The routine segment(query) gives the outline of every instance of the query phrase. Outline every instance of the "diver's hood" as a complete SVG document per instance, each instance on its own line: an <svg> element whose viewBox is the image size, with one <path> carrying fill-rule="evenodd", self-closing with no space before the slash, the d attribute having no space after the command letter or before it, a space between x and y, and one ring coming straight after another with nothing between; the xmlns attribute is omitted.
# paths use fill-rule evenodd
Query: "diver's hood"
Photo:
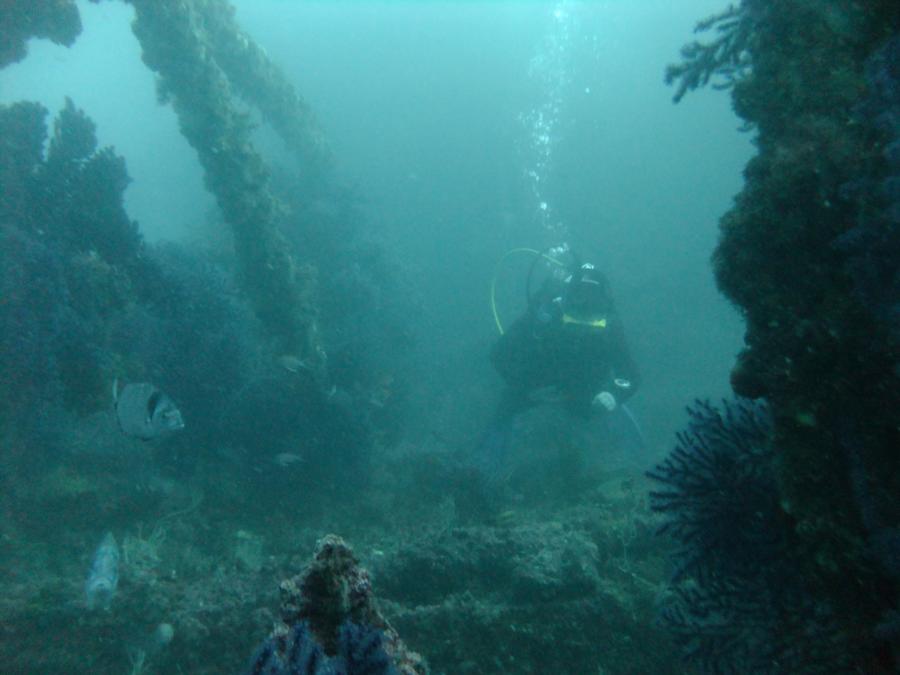
<svg viewBox="0 0 900 675"><path fill-rule="evenodd" d="M583 265L565 280L566 288L562 301L564 320L568 317L570 323L587 323L592 325L601 321L605 324L605 319L612 309L612 303L608 283L603 275L592 265L588 263Z"/></svg>

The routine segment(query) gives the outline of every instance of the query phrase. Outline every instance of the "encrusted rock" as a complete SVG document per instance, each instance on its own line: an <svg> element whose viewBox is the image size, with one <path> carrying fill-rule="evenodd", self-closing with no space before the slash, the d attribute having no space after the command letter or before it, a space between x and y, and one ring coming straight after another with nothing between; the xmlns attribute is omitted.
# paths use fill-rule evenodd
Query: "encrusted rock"
<svg viewBox="0 0 900 675"><path fill-rule="evenodd" d="M360 566L351 549L338 535L328 535L318 541L313 560L303 572L281 583L281 624L275 632L287 634L290 626L305 620L318 641L329 655L336 653L340 625L347 621L375 627L384 632L384 648L400 672L406 675L421 675L429 671L421 656L407 648L396 631L379 611L373 592L368 572Z"/></svg>

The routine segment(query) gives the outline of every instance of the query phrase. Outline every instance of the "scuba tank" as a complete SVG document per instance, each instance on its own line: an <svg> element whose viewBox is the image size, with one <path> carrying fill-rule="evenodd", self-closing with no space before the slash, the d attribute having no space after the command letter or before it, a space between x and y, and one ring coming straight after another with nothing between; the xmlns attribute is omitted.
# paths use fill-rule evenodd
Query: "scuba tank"
<svg viewBox="0 0 900 675"><path fill-rule="evenodd" d="M531 255L533 259L529 266L526 278L526 306L529 311L546 312L551 301L557 297L561 297L565 290L567 281L579 266L577 258L566 243L540 251L529 248L518 248L512 249L503 255L496 264L490 287L490 303L495 323L500 334L505 332L496 304L496 286L500 271L511 257L522 255Z"/></svg>

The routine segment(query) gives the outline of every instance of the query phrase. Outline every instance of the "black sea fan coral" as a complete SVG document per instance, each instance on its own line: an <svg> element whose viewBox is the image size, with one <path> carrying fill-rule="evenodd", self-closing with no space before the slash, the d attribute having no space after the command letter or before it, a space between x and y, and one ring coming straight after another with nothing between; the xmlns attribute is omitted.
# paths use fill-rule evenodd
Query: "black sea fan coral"
<svg viewBox="0 0 900 675"><path fill-rule="evenodd" d="M669 516L660 532L670 534L679 544L680 567L675 578L704 574L715 560L715 567L757 566L773 553L776 534L770 527L772 520L780 517L774 473L771 468L771 420L766 406L746 400L733 403L725 402L722 412L706 402L697 401L688 411L691 419L687 429L678 434L678 445L668 458L648 475L663 485L664 489L651 493L653 509Z"/></svg>
<svg viewBox="0 0 900 675"><path fill-rule="evenodd" d="M713 79L715 89L728 89L750 72L749 53L757 22L763 20L766 4L757 0L743 0L738 6L731 5L724 11L699 22L695 28L695 33L702 33L714 30L718 37L708 42L695 41L683 47L681 53L684 62L668 66L665 78L667 84L678 83L674 101L679 102L686 93L707 85Z"/></svg>
<svg viewBox="0 0 900 675"><path fill-rule="evenodd" d="M795 673L842 672L850 653L835 627L834 611L817 597L799 562L799 548L791 519L780 505L774 463L771 417L767 405L745 399L724 403L721 410L699 400L689 409L690 423L678 436L678 446L664 462L647 474L664 488L651 493L651 508L667 517L660 531L671 536L676 544L671 592L662 609L662 621L673 634L686 659L706 672Z"/></svg>

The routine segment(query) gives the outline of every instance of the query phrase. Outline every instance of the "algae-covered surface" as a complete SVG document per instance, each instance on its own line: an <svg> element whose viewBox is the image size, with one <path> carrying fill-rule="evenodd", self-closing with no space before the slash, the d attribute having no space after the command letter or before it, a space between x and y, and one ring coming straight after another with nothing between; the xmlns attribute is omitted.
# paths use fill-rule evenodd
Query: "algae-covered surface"
<svg viewBox="0 0 900 675"><path fill-rule="evenodd" d="M900 4L886 0L752 0L687 3L291 3L214 0L33 1L0 6L0 673L405 673L889 673L898 671L900 545Z"/></svg>

